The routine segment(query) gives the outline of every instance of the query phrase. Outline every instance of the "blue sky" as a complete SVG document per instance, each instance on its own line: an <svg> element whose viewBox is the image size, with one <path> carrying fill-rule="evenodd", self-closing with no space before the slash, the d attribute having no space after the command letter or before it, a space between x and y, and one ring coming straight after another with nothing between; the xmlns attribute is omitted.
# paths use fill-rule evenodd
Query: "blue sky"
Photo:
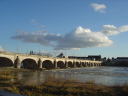
<svg viewBox="0 0 128 96"><path fill-rule="evenodd" d="M50 53L54 55L57 55L62 52L67 55L85 56L92 55L100 55L103 57L128 57L128 42L127 44L128 38L128 10L127 12L128 6L128 0L0 0L0 50L6 50L4 51L23 53L28 53L29 51L33 51L38 53L39 51L44 52Z"/></svg>

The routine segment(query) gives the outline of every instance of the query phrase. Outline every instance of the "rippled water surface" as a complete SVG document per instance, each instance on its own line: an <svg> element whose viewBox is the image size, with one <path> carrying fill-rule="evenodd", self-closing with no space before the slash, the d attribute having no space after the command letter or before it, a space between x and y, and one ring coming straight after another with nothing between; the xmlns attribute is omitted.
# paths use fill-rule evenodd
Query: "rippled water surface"
<svg viewBox="0 0 128 96"><path fill-rule="evenodd" d="M79 68L65 69L60 69L46 70L31 72L20 72L20 74L17 74L20 79L24 79L24 80L27 84L30 83L39 84L45 81L44 80L44 79L50 76L50 77L60 79L69 79L76 80L82 82L90 81L90 80L95 82L97 84L110 85L121 84L128 83L128 67L87 67L83 68Z"/></svg>

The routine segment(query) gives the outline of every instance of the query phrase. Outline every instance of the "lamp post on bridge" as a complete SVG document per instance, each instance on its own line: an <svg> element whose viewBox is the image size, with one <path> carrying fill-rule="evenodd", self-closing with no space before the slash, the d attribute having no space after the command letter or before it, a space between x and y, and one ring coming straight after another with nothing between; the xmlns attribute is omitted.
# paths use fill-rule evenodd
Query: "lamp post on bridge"
<svg viewBox="0 0 128 96"><path fill-rule="evenodd" d="M27 48L27 55L28 53L28 46Z"/></svg>
<svg viewBox="0 0 128 96"><path fill-rule="evenodd" d="M18 41L17 44L17 54L19 49L18 48Z"/></svg>
<svg viewBox="0 0 128 96"><path fill-rule="evenodd" d="M6 43L4 41L4 53L6 49L5 50Z"/></svg>

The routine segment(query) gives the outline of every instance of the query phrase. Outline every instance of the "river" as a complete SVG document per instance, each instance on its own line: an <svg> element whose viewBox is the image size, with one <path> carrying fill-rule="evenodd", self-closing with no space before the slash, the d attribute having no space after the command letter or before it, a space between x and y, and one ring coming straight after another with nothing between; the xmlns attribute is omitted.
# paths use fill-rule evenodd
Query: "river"
<svg viewBox="0 0 128 96"><path fill-rule="evenodd" d="M30 72L21 72L16 75L20 78L18 79L23 79L26 84L39 84L43 83L45 78L51 77L57 79L66 79L77 80L79 82L93 81L97 84L110 85L110 86L112 85L119 84L121 85L125 83L128 83L128 67L105 67L102 66L98 67L90 67L80 68L64 69L60 69L46 70L42 70Z"/></svg>

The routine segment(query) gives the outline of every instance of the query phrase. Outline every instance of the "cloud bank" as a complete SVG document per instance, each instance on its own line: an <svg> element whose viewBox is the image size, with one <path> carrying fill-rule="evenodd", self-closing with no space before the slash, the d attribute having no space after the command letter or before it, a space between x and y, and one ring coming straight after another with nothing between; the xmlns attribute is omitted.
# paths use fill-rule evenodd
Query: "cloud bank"
<svg viewBox="0 0 128 96"><path fill-rule="evenodd" d="M109 46L114 42L111 40L109 40L108 36L111 35L119 34L119 33L128 31L128 25L124 25L118 28L113 25L103 25L103 26L102 30L98 31L99 32L94 32L89 29L85 29L80 26L76 28L70 32L66 34L63 36L59 35L61 34L58 34L54 35L56 34L46 32L42 30L33 32L31 33L22 31L18 32L18 34L10 38L14 39L19 40L20 40L24 42L32 43L36 43L47 46L51 46L54 47L55 50L62 50L77 49L77 50L81 48L96 47L104 47Z"/></svg>
<svg viewBox="0 0 128 96"><path fill-rule="evenodd" d="M94 10L101 13L105 13L106 6L103 4L92 3L91 5Z"/></svg>

